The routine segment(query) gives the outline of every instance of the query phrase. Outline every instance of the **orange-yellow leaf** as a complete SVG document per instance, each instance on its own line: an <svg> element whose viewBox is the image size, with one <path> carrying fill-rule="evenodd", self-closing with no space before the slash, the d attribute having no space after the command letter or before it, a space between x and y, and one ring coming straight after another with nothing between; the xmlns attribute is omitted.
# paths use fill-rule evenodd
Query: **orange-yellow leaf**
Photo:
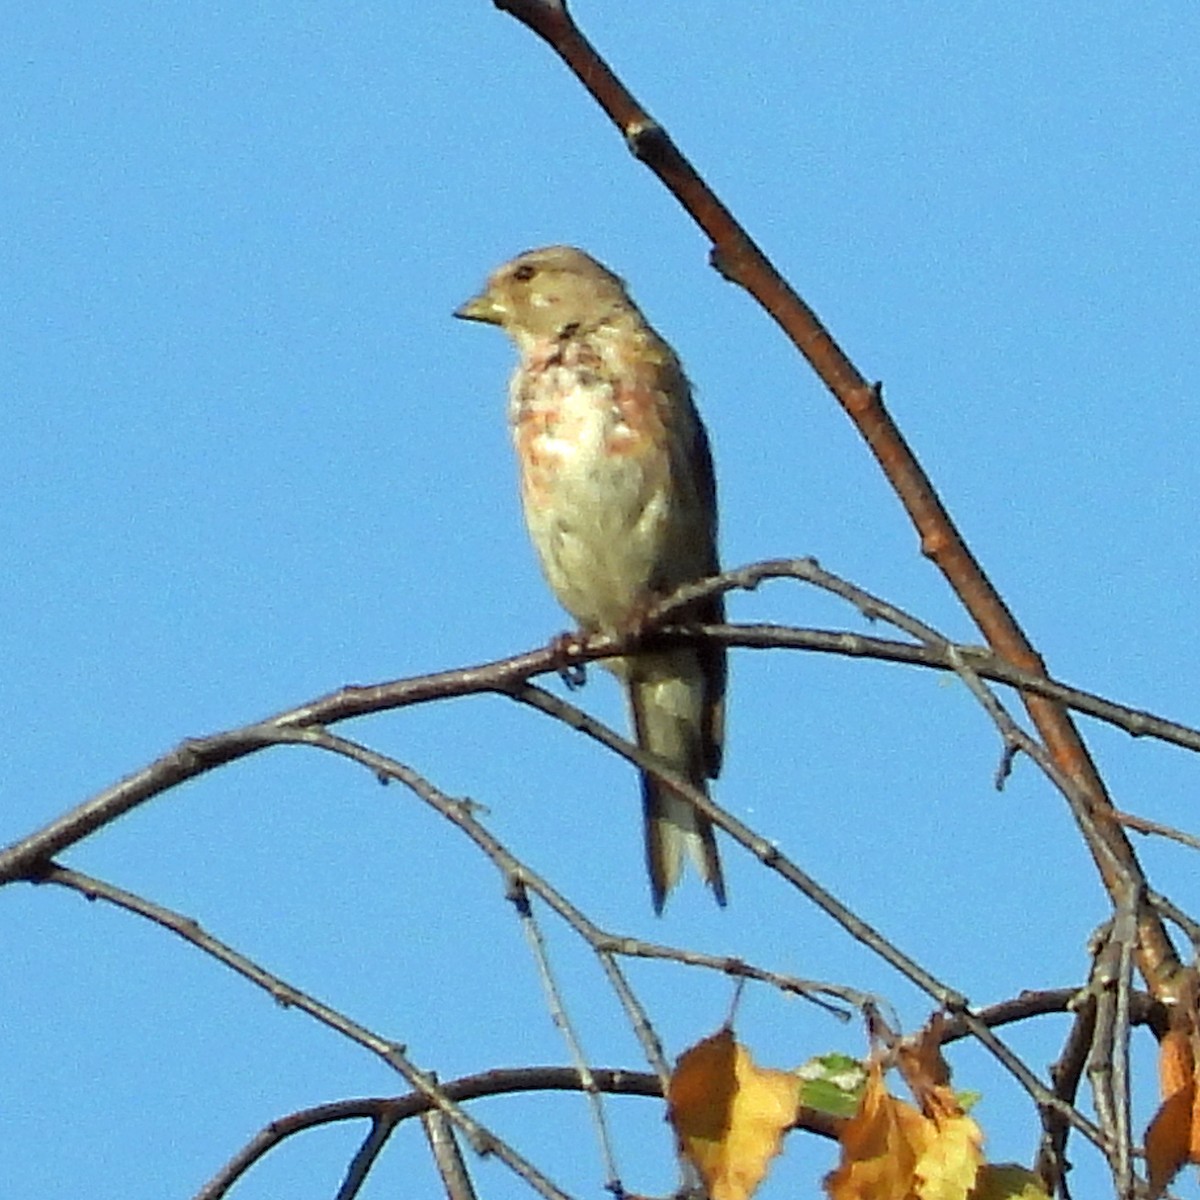
<svg viewBox="0 0 1200 1200"><path fill-rule="evenodd" d="M1151 1195L1158 1197L1189 1159L1189 1147L1193 1113L1194 1088L1189 1086L1180 1089L1164 1101L1151 1122L1145 1137L1145 1146Z"/></svg>
<svg viewBox="0 0 1200 1200"><path fill-rule="evenodd" d="M1159 1063L1160 1097L1165 1100L1184 1088L1193 1086L1194 1066L1191 1038L1185 1029L1170 1029L1163 1038L1159 1047Z"/></svg>
<svg viewBox="0 0 1200 1200"><path fill-rule="evenodd" d="M914 1040L908 1040L899 1048L898 1066L923 1113L930 1118L962 1116L961 1104L950 1085L950 1071L941 1054L941 1047L944 1019L939 1012Z"/></svg>
<svg viewBox="0 0 1200 1200"><path fill-rule="evenodd" d="M791 1073L755 1067L748 1050L734 1042L733 1031L727 1028L689 1049L680 1057L668 1088L668 1117L676 1132L681 1153L696 1167L712 1200L747 1200L764 1177L771 1159L779 1153L783 1133L796 1119L801 1082Z"/></svg>
<svg viewBox="0 0 1200 1200"><path fill-rule="evenodd" d="M902 1069L910 1086L921 1099L924 1112L886 1093L880 1065L872 1062L859 1110L845 1125L841 1134L842 1162L824 1183L832 1200L965 1200L976 1182L982 1159L982 1133L975 1122L965 1115L948 1084L949 1075L938 1050L940 1030L930 1038L917 1041L909 1051Z"/></svg>
<svg viewBox="0 0 1200 1200"><path fill-rule="evenodd" d="M889 1095L884 1085L880 1065L872 1062L858 1112L846 1122L841 1134L842 1159L838 1168L826 1177L824 1186L832 1200L908 1200L913 1194L912 1186L916 1162L928 1147L933 1126L912 1106Z"/></svg>
<svg viewBox="0 0 1200 1200"><path fill-rule="evenodd" d="M948 1087L950 1080L950 1072L941 1054L941 1048L944 1026L944 1017L940 1012L935 1014L920 1033L902 1043L898 1052L898 1065L908 1085L919 1098L924 1089L934 1087Z"/></svg>
<svg viewBox="0 0 1200 1200"><path fill-rule="evenodd" d="M1152 1195L1157 1196L1166 1188L1186 1162L1200 1162L1200 1107L1197 1102L1195 1013L1182 1008L1177 1011L1174 1025L1160 1042L1159 1063L1160 1087L1164 1100L1147 1130L1145 1140L1149 1182Z"/></svg>
<svg viewBox="0 0 1200 1200"><path fill-rule="evenodd" d="M689 1048L680 1056L668 1087L668 1117L680 1139L717 1142L724 1138L729 1126L735 1082L736 1045L731 1030L727 1028Z"/></svg>

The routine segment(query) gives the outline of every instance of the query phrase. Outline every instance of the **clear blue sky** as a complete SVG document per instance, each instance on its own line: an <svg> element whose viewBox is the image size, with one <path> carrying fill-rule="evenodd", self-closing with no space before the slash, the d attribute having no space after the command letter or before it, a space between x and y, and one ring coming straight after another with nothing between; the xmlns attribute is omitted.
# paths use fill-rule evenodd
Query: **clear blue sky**
<svg viewBox="0 0 1200 1200"><path fill-rule="evenodd" d="M725 563L807 554L960 638L977 641L843 415L751 301L706 268L706 243L543 45L488 4L305 3L13 6L0 29L2 192L0 611L0 841L14 840L182 739L237 725L338 687L481 661L542 644L566 624L538 575L520 521L502 405L512 352L499 335L449 317L497 262L535 244L575 242L616 269L685 360L712 435L720 478ZM1196 118L1200 10L1190 6L725 4L719 0L578 0L576 17L886 395L962 529L1059 677L1200 724L1200 642L1195 635L1200 268ZM904 948L979 1004L1084 977L1084 938L1109 911L1060 799L1025 761L996 796L997 735L962 689L930 674L865 663L741 652L733 665L727 769L716 794ZM494 869L411 797L338 762L294 749L235 764L146 807L69 853L65 861L185 911L280 974L396 1040L444 1078L500 1066L567 1061ZM0 1195L145 1200L188 1195L263 1123L314 1102L403 1090L384 1067L156 929L69 894L21 885L0 893ZM726 850L731 906L720 913L693 881L654 919L643 874L635 775L578 736L492 698L376 717L350 731L488 808L494 831L606 925L881 992L912 1027L926 1002L739 851ZM1182 752L1087 727L1120 806L1194 828L1197 764ZM581 1100L542 1097L478 1110L569 1188L592 1195L603 1181ZM762 1061L785 1066L827 1049L861 1052L859 1030L752 989L738 1024ZM330 1197L360 1132L341 1128L290 1141L242 1184L241 1199ZM672 1055L721 1023L730 991L724 980L641 964L632 968ZM641 1067L633 1040L591 964L552 926L562 980L594 1063ZM959 1086L978 1089L995 1159L1028 1159L1037 1141L1031 1110L977 1051L954 1053ZM637 1192L665 1192L675 1179L658 1108L631 1100L615 1106L624 1183ZM731 605L734 618L862 629L853 611L779 583ZM435 1194L416 1131L400 1136L364 1195ZM1138 842L1153 881L1187 909L1200 910L1196 863L1180 848ZM811 1194L830 1149L794 1136L773 1195ZM1062 1021L1011 1036L1039 1068L1056 1054ZM616 685L595 671L581 702L622 726ZM480 1174L489 1196L524 1194L498 1166ZM1079 1195L1099 1177L1081 1146ZM1154 1101L1139 1089L1139 1130Z"/></svg>

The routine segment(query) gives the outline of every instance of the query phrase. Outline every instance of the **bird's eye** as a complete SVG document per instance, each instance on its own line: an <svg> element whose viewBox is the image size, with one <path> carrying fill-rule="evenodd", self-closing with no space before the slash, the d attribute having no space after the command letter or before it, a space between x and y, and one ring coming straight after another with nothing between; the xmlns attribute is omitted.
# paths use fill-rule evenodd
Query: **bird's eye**
<svg viewBox="0 0 1200 1200"><path fill-rule="evenodd" d="M526 282L533 278L536 273L536 268L529 264L525 264L516 268L513 273L514 279L521 282Z"/></svg>

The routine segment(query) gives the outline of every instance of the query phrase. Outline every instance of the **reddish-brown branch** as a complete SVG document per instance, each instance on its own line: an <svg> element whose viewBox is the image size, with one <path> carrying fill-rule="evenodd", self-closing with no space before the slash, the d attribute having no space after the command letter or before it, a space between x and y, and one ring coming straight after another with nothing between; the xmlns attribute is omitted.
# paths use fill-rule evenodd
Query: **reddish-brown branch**
<svg viewBox="0 0 1200 1200"><path fill-rule="evenodd" d="M1023 671L1045 675L1043 662L962 538L916 457L884 406L881 386L869 384L816 317L679 150L664 129L646 113L573 22L564 0L493 0L497 7L511 14L548 43L573 72L622 133L632 153L660 179L713 242L712 263L724 276L749 292L787 334L855 424L908 513L919 535L921 552L939 568L994 651ZM1144 891L1145 880L1133 848L1118 823L1108 818L1113 805L1087 748L1065 708L1041 697L1024 695L1025 706L1056 765L1088 796L1095 820L1080 828L1113 901L1119 906L1130 893ZM1144 903L1139 910L1139 966L1151 989L1161 996L1179 967L1177 955L1157 914Z"/></svg>

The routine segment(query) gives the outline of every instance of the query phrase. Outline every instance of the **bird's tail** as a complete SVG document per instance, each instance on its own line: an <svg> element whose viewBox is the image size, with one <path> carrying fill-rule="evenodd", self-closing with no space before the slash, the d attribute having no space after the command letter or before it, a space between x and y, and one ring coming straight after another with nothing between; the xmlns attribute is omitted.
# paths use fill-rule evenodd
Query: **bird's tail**
<svg viewBox="0 0 1200 1200"><path fill-rule="evenodd" d="M704 791L713 756L704 745L706 730L712 727L703 709L710 702L702 673L697 669L690 672L674 672L627 680L633 721L639 746L663 759L665 764ZM711 821L661 781L642 773L646 855L655 911L661 913L668 892L679 881L685 852L722 906L726 903L724 880Z"/></svg>

